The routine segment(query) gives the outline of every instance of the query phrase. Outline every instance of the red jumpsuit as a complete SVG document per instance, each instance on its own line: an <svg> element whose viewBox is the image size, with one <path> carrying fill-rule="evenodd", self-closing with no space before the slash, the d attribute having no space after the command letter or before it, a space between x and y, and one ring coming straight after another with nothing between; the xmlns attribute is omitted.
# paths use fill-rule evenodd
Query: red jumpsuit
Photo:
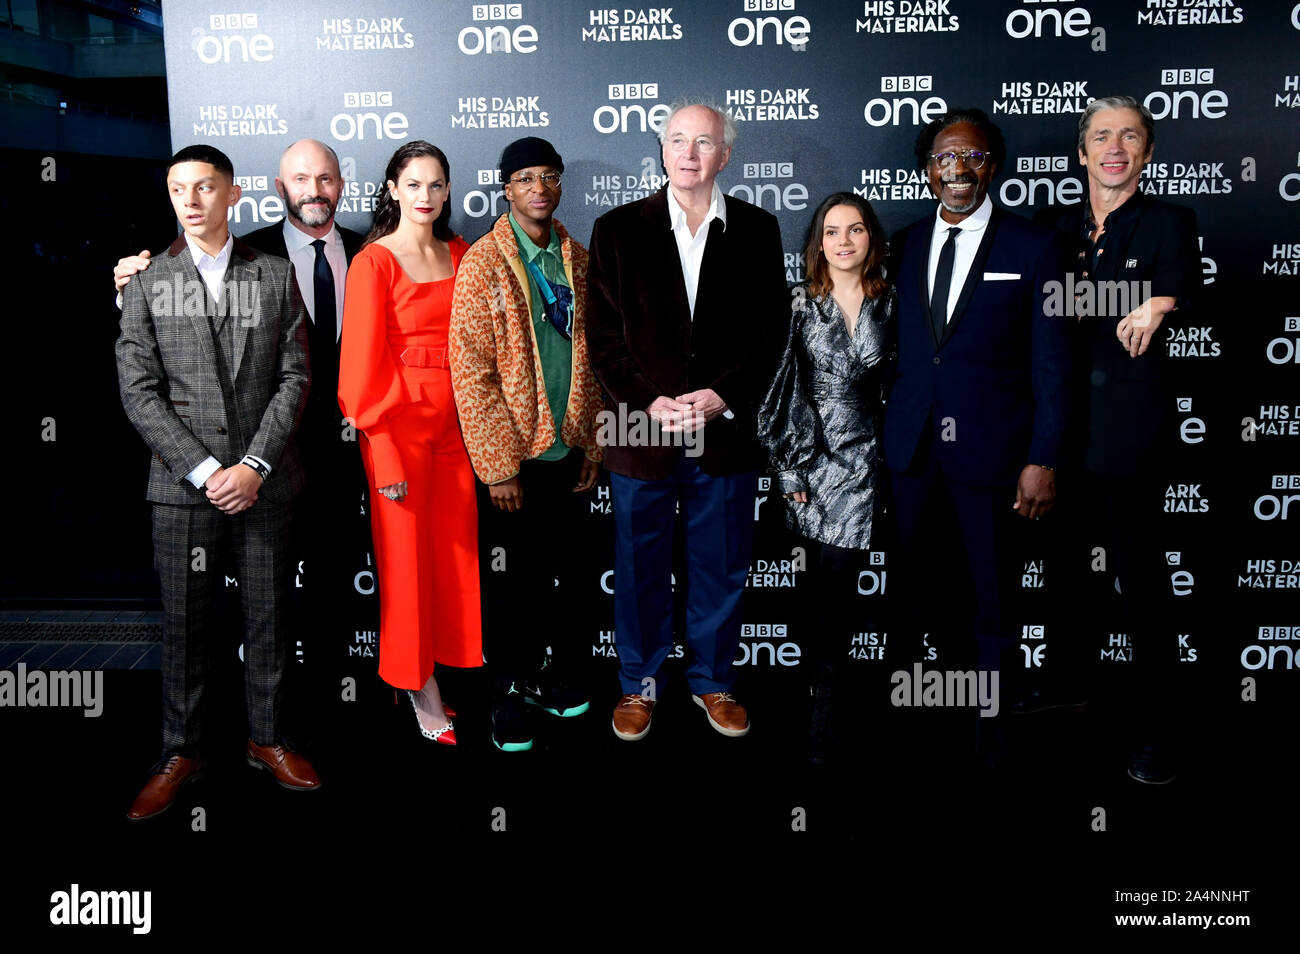
<svg viewBox="0 0 1300 954"><path fill-rule="evenodd" d="M437 663L460 667L482 665L480 600L475 479L460 431L447 359L447 340L455 272L469 245L457 236L450 243L454 277L420 284L410 280L390 250L374 242L362 250L348 267L340 357L339 404L361 434L362 455L370 489L371 517L380 596L379 676L394 687L421 690ZM376 488L408 482L408 495L399 502L386 499Z"/></svg>

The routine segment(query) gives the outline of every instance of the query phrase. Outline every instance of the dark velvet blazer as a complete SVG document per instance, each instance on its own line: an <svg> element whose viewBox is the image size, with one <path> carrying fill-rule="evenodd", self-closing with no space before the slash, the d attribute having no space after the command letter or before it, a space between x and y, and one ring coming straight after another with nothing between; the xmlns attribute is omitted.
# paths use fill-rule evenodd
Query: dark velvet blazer
<svg viewBox="0 0 1300 954"><path fill-rule="evenodd" d="M703 427L700 467L710 475L738 474L761 467L763 457L756 440L756 412L776 367L791 316L778 221L771 213L726 195L726 227L713 220L705 246L693 320L670 217L666 189L610 211L596 220L591 237L586 335L592 366L606 396L606 409L615 413L644 412L654 399L710 387L725 401L735 418L718 417ZM605 465L610 471L639 479L663 479L671 475L681 449L669 446L614 446L605 447Z"/></svg>

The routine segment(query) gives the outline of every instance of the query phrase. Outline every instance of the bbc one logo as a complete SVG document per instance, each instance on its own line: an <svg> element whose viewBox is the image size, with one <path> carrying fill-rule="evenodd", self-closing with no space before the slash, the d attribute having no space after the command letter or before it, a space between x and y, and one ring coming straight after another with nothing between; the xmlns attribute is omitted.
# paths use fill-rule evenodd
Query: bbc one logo
<svg viewBox="0 0 1300 954"><path fill-rule="evenodd" d="M344 111L333 116L330 122L330 133L335 140L345 142L355 140L405 140L408 135L409 123L406 114L391 110L393 100L392 91L370 91L366 92L346 92L343 97ZM381 113L385 108L390 111Z"/></svg>
<svg viewBox="0 0 1300 954"><path fill-rule="evenodd" d="M1266 358L1273 365L1294 364L1300 364L1300 316L1285 316L1284 321L1284 334L1269 341L1266 347Z"/></svg>
<svg viewBox="0 0 1300 954"><path fill-rule="evenodd" d="M472 218L480 218L490 215L494 217L500 214L501 204L504 200L500 169L481 169L476 171L476 183L480 188L466 191L462 200L462 208L465 214Z"/></svg>
<svg viewBox="0 0 1300 954"><path fill-rule="evenodd" d="M1300 626L1265 626L1257 628L1256 642L1243 648L1240 659L1242 667L1248 670L1271 669L1293 670L1300 667L1297 657L1296 643L1300 641Z"/></svg>
<svg viewBox="0 0 1300 954"><path fill-rule="evenodd" d="M229 214L229 220L233 225L269 223L280 221L284 214L283 202L279 194L273 189L271 179L265 175L253 175L249 176L237 176L234 181L241 189L241 196Z"/></svg>
<svg viewBox="0 0 1300 954"><path fill-rule="evenodd" d="M1206 431L1205 419L1192 415L1193 401L1192 397L1177 397L1176 402L1176 410L1179 415L1190 415L1181 418L1179 425L1179 437L1182 442L1188 444L1198 444L1203 442Z"/></svg>
<svg viewBox="0 0 1300 954"><path fill-rule="evenodd" d="M527 54L536 52L538 40L536 28L532 25L513 22L523 20L522 3L473 4L471 12L473 23L460 31L457 40L458 47L463 54L470 55L517 52ZM492 25L479 26L480 22Z"/></svg>
<svg viewBox="0 0 1300 954"><path fill-rule="evenodd" d="M1067 172L1071 167L1070 156L1023 156L1017 158L1015 164L1015 176L1005 178L1000 185L999 196L1003 204L1009 207L1042 204L1070 205L1080 202L1083 190L1082 182L1076 176L1065 176L1059 179L1049 178L1048 173L1060 174Z"/></svg>
<svg viewBox="0 0 1300 954"><path fill-rule="evenodd" d="M1008 35L1016 39L1024 39L1030 37L1040 38L1045 36L1062 37L1083 37L1092 33L1090 12L1086 8L1072 6L1064 10L1057 7L1046 7L1038 0L1022 0L1022 7L1014 9L1006 16L1005 29ZM1072 0L1064 0L1062 7Z"/></svg>
<svg viewBox="0 0 1300 954"><path fill-rule="evenodd" d="M1261 495L1254 502L1253 511L1256 518L1262 521L1288 520L1292 506L1300 502L1300 493L1286 491L1300 491L1300 475L1273 475L1270 480L1270 490L1282 492Z"/></svg>
<svg viewBox="0 0 1300 954"><path fill-rule="evenodd" d="M211 14L207 21L212 34L200 27L193 28L191 44L201 62L208 65L219 63L231 63L268 62L273 58L274 42L268 34L260 32L248 32L258 30L258 15L254 13L237 13L233 14Z"/></svg>
<svg viewBox="0 0 1300 954"><path fill-rule="evenodd" d="M659 101L659 84L655 83L616 83L607 85L607 98L609 102L596 108L592 117L593 126L597 132L606 135L631 131L643 133L660 131L671 110L669 105Z"/></svg>
<svg viewBox="0 0 1300 954"><path fill-rule="evenodd" d="M873 127L898 126L906 115L913 126L928 123L947 112L948 106L943 98L936 96L918 98L915 94L906 96L876 97L866 103L863 111L865 121ZM929 75L909 76L881 76L881 93L925 93L933 91L933 77Z"/></svg>
<svg viewBox="0 0 1300 954"><path fill-rule="evenodd" d="M792 12L796 8L795 0L743 0L743 13L766 13L771 15L749 17L743 16L733 19L728 26L727 37L732 46L742 47L785 44L796 50L805 50L811 31L811 25L807 18L799 14L783 18L772 14Z"/></svg>
<svg viewBox="0 0 1300 954"><path fill-rule="evenodd" d="M728 190L728 194L749 203L774 212L786 210L801 211L807 209L809 193L805 184L788 181L794 177L794 163L789 161L745 162L742 167L742 179L759 181L737 183Z"/></svg>
<svg viewBox="0 0 1300 954"><path fill-rule="evenodd" d="M1198 90L1186 87L1211 86L1214 82L1214 68L1167 68L1160 71L1160 87L1179 87L1169 91L1158 89L1149 93L1143 100L1155 120L1184 118L1217 120L1225 117L1229 101L1227 94L1219 89Z"/></svg>

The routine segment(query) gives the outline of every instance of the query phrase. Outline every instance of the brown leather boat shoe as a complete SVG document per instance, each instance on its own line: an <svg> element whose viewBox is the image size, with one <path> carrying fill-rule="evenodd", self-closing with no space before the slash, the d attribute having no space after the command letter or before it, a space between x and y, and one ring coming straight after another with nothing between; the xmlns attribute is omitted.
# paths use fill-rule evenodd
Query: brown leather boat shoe
<svg viewBox="0 0 1300 954"><path fill-rule="evenodd" d="M649 731L655 701L639 694L625 694L621 698L613 713L612 725L615 736L626 741L636 741L644 737Z"/></svg>
<svg viewBox="0 0 1300 954"><path fill-rule="evenodd" d="M734 698L730 692L713 692L702 695L693 695L693 700L705 710L710 725L721 734L731 737L742 737L750 731L750 725L746 710Z"/></svg>

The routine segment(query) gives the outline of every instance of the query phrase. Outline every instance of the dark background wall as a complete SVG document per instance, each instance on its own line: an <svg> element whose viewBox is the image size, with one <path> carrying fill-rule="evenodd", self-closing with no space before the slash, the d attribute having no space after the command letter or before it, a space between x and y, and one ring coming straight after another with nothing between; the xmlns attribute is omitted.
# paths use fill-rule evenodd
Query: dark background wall
<svg viewBox="0 0 1300 954"><path fill-rule="evenodd" d="M999 204L1027 217L1047 204L1079 201L1085 179L1075 154L1075 122L1088 99L1121 91L1140 97L1157 115L1157 146L1142 188L1197 212L1206 284L1198 307L1160 335L1176 369L1178 434L1171 435L1166 510L1160 521L1188 663L1236 680L1259 667L1293 670L1291 643L1264 627L1295 627L1297 486L1299 324L1294 303L1300 259L1294 204L1300 197L1300 134L1297 130L1299 7L1253 0L1214 9L1183 1L1048 2L736 0L659 8L558 3L383 2L251 3L228 15L199 0L173 0L164 15L170 146L209 141L231 154L245 191L232 221L238 234L283 216L273 180L280 150L299 136L317 136L338 149L348 183L341 223L364 230L387 156L406 138L429 138L451 157L453 226L472 242L504 207L494 167L502 145L523 134L546 136L566 158L565 195L558 215L579 239L609 207L645 195L663 182L654 128L678 94L710 94L742 122L722 188L778 214L791 282L803 277L800 252L811 212L825 193L851 188L869 197L890 232L934 209L913 162L912 143L923 122L949 107L973 105L989 111L1005 131L1010 155L992 191ZM112 363L115 322L108 268L119 254L164 246L176 234L157 171L169 144L120 132L66 140L72 121L48 108L6 152L6 220L27 225L5 233L16 282L3 380L16 435L14 465L6 469L10 538L0 578L9 605L58 607L80 601L154 600L142 490L147 456L119 410ZM779 668L797 661L810 624L792 539L781 527L779 496L763 488L754 506L759 525L744 655L750 665ZM612 652L611 516L603 482L578 533L588 546L572 582L580 627L598 657ZM1063 611L1030 545L1025 585L1026 658L1049 666ZM357 574L356 614L314 650L367 664L376 616L363 545L339 554ZM890 555L886 546L862 580L864 634L844 651L865 663L888 654L881 594L888 600ZM1092 635L1101 665L1119 665L1124 648L1119 625ZM78 82L83 91L121 60L100 57ZM152 159L109 159L104 151L142 151ZM57 160L58 178L46 182L47 156Z"/></svg>

